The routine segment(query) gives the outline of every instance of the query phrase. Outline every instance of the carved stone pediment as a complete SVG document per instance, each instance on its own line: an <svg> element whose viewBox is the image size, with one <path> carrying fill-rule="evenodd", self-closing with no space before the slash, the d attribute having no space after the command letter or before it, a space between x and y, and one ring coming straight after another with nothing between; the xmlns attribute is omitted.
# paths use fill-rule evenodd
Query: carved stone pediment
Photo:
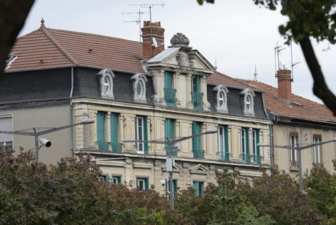
<svg viewBox="0 0 336 225"><path fill-rule="evenodd" d="M198 164L198 165L190 169L190 173L199 174L207 174L211 171L210 170L201 164Z"/></svg>

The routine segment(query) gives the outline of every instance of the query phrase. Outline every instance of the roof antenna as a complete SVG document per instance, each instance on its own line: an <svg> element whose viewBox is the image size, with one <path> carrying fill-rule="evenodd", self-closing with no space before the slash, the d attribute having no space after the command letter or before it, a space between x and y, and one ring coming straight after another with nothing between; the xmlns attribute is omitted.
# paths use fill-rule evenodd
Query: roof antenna
<svg viewBox="0 0 336 225"><path fill-rule="evenodd" d="M141 42L141 14L145 13L149 13L148 12L144 12L140 11L140 10L139 8L139 12L134 12L122 13L122 15L127 14L138 14L139 16L139 20L138 17L136 21L122 21L125 23L136 22L136 24L139 24L139 30L140 44Z"/></svg>
<svg viewBox="0 0 336 225"><path fill-rule="evenodd" d="M216 71L218 67L217 64L217 58L215 58L215 66L214 67L215 71Z"/></svg>
<svg viewBox="0 0 336 225"><path fill-rule="evenodd" d="M151 45L153 45L153 41L152 26L152 19L151 8L157 5L161 5L159 6L164 7L165 4L162 1L162 4L132 4L129 6L140 6L142 8L149 8L150 18L150 25L151 41ZM154 53L153 52L153 48L151 48L152 52L152 57Z"/></svg>
<svg viewBox="0 0 336 225"><path fill-rule="evenodd" d="M295 65L299 64L300 62L295 63L293 64L292 48L292 40L291 42L291 63L292 77L291 82L294 82L294 71L293 70Z"/></svg>
<svg viewBox="0 0 336 225"><path fill-rule="evenodd" d="M257 75L256 65L255 63L255 68L254 77L254 81L257 82L258 82Z"/></svg>
<svg viewBox="0 0 336 225"><path fill-rule="evenodd" d="M278 41L275 48L274 47L275 56L275 77L277 77L277 70L276 66L277 67L276 63L277 65L276 61L278 61L278 70L281 70L281 67L279 57L279 52L285 49L286 48L279 49L283 46L278 46Z"/></svg>

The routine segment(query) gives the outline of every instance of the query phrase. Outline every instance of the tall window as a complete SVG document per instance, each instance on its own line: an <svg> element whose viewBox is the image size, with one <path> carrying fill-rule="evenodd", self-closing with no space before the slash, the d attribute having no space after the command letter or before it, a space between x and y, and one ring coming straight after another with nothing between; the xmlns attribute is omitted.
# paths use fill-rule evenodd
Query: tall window
<svg viewBox="0 0 336 225"><path fill-rule="evenodd" d="M250 163L249 145L249 128L242 128L241 131L241 152L242 162L249 163Z"/></svg>
<svg viewBox="0 0 336 225"><path fill-rule="evenodd" d="M204 187L204 182L194 181L193 184L193 188L196 190L195 195L196 196L202 195Z"/></svg>
<svg viewBox="0 0 336 225"><path fill-rule="evenodd" d="M121 177L119 176L113 176L112 178L112 182L116 184L121 184Z"/></svg>
<svg viewBox="0 0 336 225"><path fill-rule="evenodd" d="M165 122L165 138L173 138L174 136L174 120L172 119L166 119ZM169 154L168 150L169 150L168 148L169 146L167 145L165 145L166 151L167 156ZM172 154L172 156L177 156L177 152L175 151L173 151ZM172 148L173 150L174 145L170 146Z"/></svg>
<svg viewBox="0 0 336 225"><path fill-rule="evenodd" d="M136 140L140 140L142 141L147 140L147 117L143 116L137 116L135 119L135 125L136 133L135 131ZM137 145L137 153L140 154L148 154L148 144L146 143L141 143L137 142L136 147Z"/></svg>
<svg viewBox="0 0 336 225"><path fill-rule="evenodd" d="M192 93L191 91L192 97L192 101L194 108L194 109L203 110L202 103L203 105L203 93L200 92L200 77L198 76L192 76L191 85Z"/></svg>
<svg viewBox="0 0 336 225"><path fill-rule="evenodd" d="M204 158L204 150L201 150L201 140L200 136L199 136L192 138L192 148L194 156L194 158ZM192 135L200 134L201 132L201 123L199 122L193 122L192 127Z"/></svg>
<svg viewBox="0 0 336 225"><path fill-rule="evenodd" d="M229 161L229 157L228 140L228 127L226 126L219 126L218 129L218 149L219 159L225 161Z"/></svg>
<svg viewBox="0 0 336 225"><path fill-rule="evenodd" d="M214 95L216 96L216 100L215 105L217 112L224 113L228 113L227 100L227 95L229 91L228 90L226 86L222 85L217 85L213 90L214 92L218 92Z"/></svg>
<svg viewBox="0 0 336 225"><path fill-rule="evenodd" d="M149 189L148 178L138 178L136 179L137 187L139 190L140 191L147 191Z"/></svg>
<svg viewBox="0 0 336 225"><path fill-rule="evenodd" d="M252 151L253 163L257 164L261 164L261 159L259 146L256 145L259 143L259 130L255 129L253 130L252 131Z"/></svg>
<svg viewBox="0 0 336 225"><path fill-rule="evenodd" d="M98 149L102 151L107 151L109 150L109 146L107 142L105 142L105 117L106 113L104 112L98 111L97 114L97 137Z"/></svg>
<svg viewBox="0 0 336 225"><path fill-rule="evenodd" d="M173 89L173 74L170 72L165 71L164 76L164 96L166 103L167 106L176 106L176 89Z"/></svg>
<svg viewBox="0 0 336 225"><path fill-rule="evenodd" d="M321 163L321 154L320 145L316 145L318 146L314 146L314 163L319 164ZM317 144L321 142L321 136L319 135L314 135L314 139L313 140L314 144Z"/></svg>
<svg viewBox="0 0 336 225"><path fill-rule="evenodd" d="M11 137L14 135L10 134L0 134L0 151L3 150L1 151L8 149L12 149L12 142L13 138ZM11 131L13 130L12 125L12 116L10 115L0 115L0 126L1 130L6 131Z"/></svg>
<svg viewBox="0 0 336 225"><path fill-rule="evenodd" d="M176 195L177 191L177 180L173 180L173 185L174 197ZM168 193L170 193L170 186L169 181L166 180L166 190L168 195L167 197L170 195Z"/></svg>
<svg viewBox="0 0 336 225"><path fill-rule="evenodd" d="M298 167L297 154L297 150L294 149L294 147L297 147L297 143L298 133L296 132L291 132L290 135L290 145L292 148L290 151L290 157L291 163L291 167Z"/></svg>
<svg viewBox="0 0 336 225"><path fill-rule="evenodd" d="M244 115L251 116L255 116L254 107L254 97L256 96L254 92L251 90L247 88L242 91L241 94L243 96L242 101L243 99L243 111Z"/></svg>
<svg viewBox="0 0 336 225"><path fill-rule="evenodd" d="M122 150L122 143L118 143L118 122L119 114L115 113L111 113L110 118L110 137L112 149L113 152L121 152Z"/></svg>

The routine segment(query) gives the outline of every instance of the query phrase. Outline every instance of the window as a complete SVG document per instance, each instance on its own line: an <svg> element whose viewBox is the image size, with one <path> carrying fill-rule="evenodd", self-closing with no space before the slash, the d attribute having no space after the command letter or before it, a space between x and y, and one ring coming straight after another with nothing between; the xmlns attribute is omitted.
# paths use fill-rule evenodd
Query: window
<svg viewBox="0 0 336 225"><path fill-rule="evenodd" d="M203 193L204 186L204 182L202 182L194 181L193 184L193 188L196 190L195 195L196 196L201 196Z"/></svg>
<svg viewBox="0 0 336 225"><path fill-rule="evenodd" d="M222 85L217 85L213 90L215 93L216 91L216 102L215 104L217 112L224 113L228 113L227 102L227 96L228 90L226 86Z"/></svg>
<svg viewBox="0 0 336 225"><path fill-rule="evenodd" d="M118 122L119 114L115 113L111 113L110 116L110 137L112 149L113 152L122 152L122 143L119 143L118 140Z"/></svg>
<svg viewBox="0 0 336 225"><path fill-rule="evenodd" d="M146 83L148 80L144 74L141 74L139 73L132 76L131 79L134 80L133 87L134 96L133 97L134 101L139 102L147 102L146 97Z"/></svg>
<svg viewBox="0 0 336 225"><path fill-rule="evenodd" d="M149 188L148 182L148 178L137 178L137 187L139 191L147 191Z"/></svg>
<svg viewBox="0 0 336 225"><path fill-rule="evenodd" d="M192 148L194 156L194 158L204 158L204 150L201 150L201 139L199 135L198 137L196 137L192 138ZM192 135L200 134L201 132L201 123L199 122L193 122L192 127Z"/></svg>
<svg viewBox="0 0 336 225"><path fill-rule="evenodd" d="M256 164L261 164L261 159L259 146L256 145L259 143L259 130L255 129L253 130L252 131L252 151L253 163Z"/></svg>
<svg viewBox="0 0 336 225"><path fill-rule="evenodd" d="M290 145L293 149L290 150L290 161L291 167L298 167L297 154L297 150L296 150L292 147L297 147L297 143L298 133L296 132L290 132Z"/></svg>
<svg viewBox="0 0 336 225"><path fill-rule="evenodd" d="M226 126L219 126L218 129L218 148L219 160L228 161L229 161L229 155L230 155L228 147L228 127Z"/></svg>
<svg viewBox="0 0 336 225"><path fill-rule="evenodd" d="M255 94L252 90L248 89L244 89L241 93L242 97L242 101L243 111L244 115L251 116L255 116L254 107L254 100Z"/></svg>
<svg viewBox="0 0 336 225"><path fill-rule="evenodd" d="M104 181L108 182L109 180L109 176L105 175L101 175L99 178L100 181Z"/></svg>
<svg viewBox="0 0 336 225"><path fill-rule="evenodd" d="M101 97L103 98L107 98L114 99L113 88L113 79L115 76L112 70L108 69L102 69L98 74L100 81Z"/></svg>
<svg viewBox="0 0 336 225"><path fill-rule="evenodd" d="M194 109L201 110L203 110L203 93L200 92L200 77L198 76L192 76L191 82L191 86L192 92L191 91L192 98L192 102Z"/></svg>
<svg viewBox="0 0 336 225"><path fill-rule="evenodd" d="M170 187L169 180L166 180L166 187L167 197L169 197L170 189ZM177 180L173 180L173 184L174 196L174 198L177 192Z"/></svg>
<svg viewBox="0 0 336 225"><path fill-rule="evenodd" d="M116 184L121 184L121 177L119 176L113 176L112 178L112 182Z"/></svg>
<svg viewBox="0 0 336 225"><path fill-rule="evenodd" d="M242 162L249 163L250 163L249 145L249 128L242 128L241 131L241 152Z"/></svg>
<svg viewBox="0 0 336 225"><path fill-rule="evenodd" d="M12 148L13 142L12 144L13 139L13 135L11 134L0 134L0 152L1 150L3 151L7 149L12 149ZM0 115L0 126L2 131L13 131L12 124L12 116L10 115Z"/></svg>
<svg viewBox="0 0 336 225"><path fill-rule="evenodd" d="M173 138L174 136L174 120L172 119L166 119L165 122L165 138ZM165 145L166 153L166 155L169 155L169 151L168 147L169 147L168 145ZM175 151L173 151L172 154L172 156L177 156L177 152ZM173 145L171 146L170 146L173 150L174 146Z"/></svg>
<svg viewBox="0 0 336 225"><path fill-rule="evenodd" d="M173 89L173 74L170 72L165 71L164 76L164 96L166 103L167 106L176 106L176 89Z"/></svg>
<svg viewBox="0 0 336 225"><path fill-rule="evenodd" d="M148 140L147 137L147 117L143 117L137 116L135 119L135 125L136 133L135 131L136 139L137 141L142 140L140 141ZM137 142L136 145L138 154L148 154L148 143L141 143Z"/></svg>
<svg viewBox="0 0 336 225"><path fill-rule="evenodd" d="M97 114L97 120L96 124L97 128L97 139L98 149L102 151L108 151L109 149L108 141L107 143L105 140L105 119L106 113L104 112L98 111Z"/></svg>
<svg viewBox="0 0 336 225"><path fill-rule="evenodd" d="M321 162L321 145L316 145L318 146L314 146L314 163L316 164L320 164ZM313 143L316 144L320 143L321 141L321 135L318 135L314 134L313 137Z"/></svg>

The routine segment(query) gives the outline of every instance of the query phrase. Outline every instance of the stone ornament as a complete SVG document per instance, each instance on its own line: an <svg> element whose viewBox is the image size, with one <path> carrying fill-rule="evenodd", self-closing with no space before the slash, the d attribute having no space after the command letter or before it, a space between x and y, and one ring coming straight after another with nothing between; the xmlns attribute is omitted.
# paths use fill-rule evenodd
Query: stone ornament
<svg viewBox="0 0 336 225"><path fill-rule="evenodd" d="M213 90L215 93L216 91L215 100L216 100L215 105L216 111L219 113L229 113L227 105L227 93L229 92L226 86L222 85L217 85Z"/></svg>
<svg viewBox="0 0 336 225"><path fill-rule="evenodd" d="M248 88L246 89L245 89L241 92L242 98L242 106L244 115L249 116L255 116L254 107L254 102L255 92Z"/></svg>
<svg viewBox="0 0 336 225"><path fill-rule="evenodd" d="M115 75L111 69L103 69L96 75L99 77L100 87L101 97L104 98L114 99L113 88L113 79L115 76Z"/></svg>
<svg viewBox="0 0 336 225"><path fill-rule="evenodd" d="M133 98L135 102L142 102L147 103L146 96L146 82L148 81L147 77L143 74L137 73L130 78L133 80L134 80L133 85Z"/></svg>
<svg viewBox="0 0 336 225"><path fill-rule="evenodd" d="M178 33L174 35L170 41L170 43L171 43L173 47L186 47L188 46L190 42L188 38L182 33Z"/></svg>

